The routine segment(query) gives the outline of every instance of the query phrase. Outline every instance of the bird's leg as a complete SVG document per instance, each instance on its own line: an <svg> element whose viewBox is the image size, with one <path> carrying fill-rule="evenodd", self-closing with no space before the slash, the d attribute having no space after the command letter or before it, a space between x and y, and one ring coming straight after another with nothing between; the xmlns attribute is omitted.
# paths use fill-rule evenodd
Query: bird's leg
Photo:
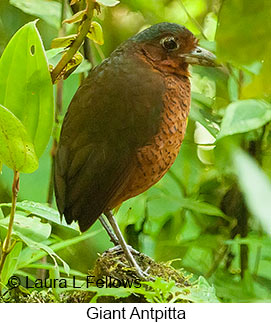
<svg viewBox="0 0 271 323"><path fill-rule="evenodd" d="M127 244L121 232L113 214L111 210L109 211L103 212L106 216L116 235L124 253L131 266L134 267L137 273L141 279L145 280L149 280L152 278L140 268L133 256L128 245Z"/></svg>
<svg viewBox="0 0 271 323"><path fill-rule="evenodd" d="M100 215L99 218L100 221L103 226L107 232L110 237L110 239L115 246L119 246L120 244L118 240L118 239L114 233L108 225L106 221L103 216L104 215Z"/></svg>
<svg viewBox="0 0 271 323"><path fill-rule="evenodd" d="M116 246L110 249L111 252L123 252L123 250L114 232L113 232L104 218L103 215L100 215L99 219L101 223L107 232L110 237L110 241ZM136 250L129 245L128 246L132 254L139 255L140 253L140 252Z"/></svg>

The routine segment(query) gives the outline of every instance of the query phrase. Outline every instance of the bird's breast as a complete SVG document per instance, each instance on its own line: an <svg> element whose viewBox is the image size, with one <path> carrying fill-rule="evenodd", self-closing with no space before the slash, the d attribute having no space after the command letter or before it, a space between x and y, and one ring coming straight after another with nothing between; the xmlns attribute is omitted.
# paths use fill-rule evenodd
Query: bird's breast
<svg viewBox="0 0 271 323"><path fill-rule="evenodd" d="M190 105L190 82L187 78L181 80L176 76L169 76L165 78L165 84L166 90L163 96L163 108L157 133L150 139L146 145L137 149L136 160L136 164L131 175L120 192L110 204L113 208L122 202L143 192L159 181L173 164L177 156L184 137Z"/></svg>

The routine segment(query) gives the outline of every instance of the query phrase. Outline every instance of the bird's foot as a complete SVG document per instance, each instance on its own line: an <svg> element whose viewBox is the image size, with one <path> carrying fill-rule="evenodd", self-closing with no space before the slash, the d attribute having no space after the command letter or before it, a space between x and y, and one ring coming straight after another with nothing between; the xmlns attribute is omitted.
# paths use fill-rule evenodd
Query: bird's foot
<svg viewBox="0 0 271 323"><path fill-rule="evenodd" d="M148 271L150 267L148 267L144 272L138 265L138 268L135 268L137 275L144 281L155 281L155 280L149 273L148 275Z"/></svg>
<svg viewBox="0 0 271 323"><path fill-rule="evenodd" d="M123 249L122 249L121 245L116 245L118 246L115 246L109 249L108 251L114 253L123 253ZM140 255L140 252L133 248L129 245L127 245L127 246L132 254L136 255Z"/></svg>
<svg viewBox="0 0 271 323"><path fill-rule="evenodd" d="M140 268L140 267L135 260L132 267L134 268L134 270L138 277L144 281L155 281L155 280L148 272L150 268L149 266L145 271ZM113 247L108 250L109 252L117 254L124 253L124 252L121 246L119 245ZM140 254L140 252L136 250L129 245L127 245L128 248L131 253L131 254L139 256ZM122 263L122 266L127 267L131 267L127 265L125 265L127 264Z"/></svg>

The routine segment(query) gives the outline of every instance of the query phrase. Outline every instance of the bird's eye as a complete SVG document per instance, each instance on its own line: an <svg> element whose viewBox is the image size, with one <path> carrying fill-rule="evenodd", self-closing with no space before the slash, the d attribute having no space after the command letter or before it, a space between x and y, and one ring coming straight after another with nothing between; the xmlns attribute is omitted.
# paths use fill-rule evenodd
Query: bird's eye
<svg viewBox="0 0 271 323"><path fill-rule="evenodd" d="M163 38L161 41L162 46L166 49L172 51L170 50L174 50L178 48L179 47L177 42L175 41L174 37L165 37L167 38Z"/></svg>

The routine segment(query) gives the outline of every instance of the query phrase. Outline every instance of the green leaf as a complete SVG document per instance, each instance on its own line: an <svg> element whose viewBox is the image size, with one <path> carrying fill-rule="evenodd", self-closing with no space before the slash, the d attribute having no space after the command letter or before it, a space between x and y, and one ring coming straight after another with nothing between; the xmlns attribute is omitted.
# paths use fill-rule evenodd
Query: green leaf
<svg viewBox="0 0 271 323"><path fill-rule="evenodd" d="M244 100L231 103L227 108L221 125L221 129L218 135L217 139L234 134L247 132L258 128L262 126L271 120L271 105L264 101L254 100Z"/></svg>
<svg viewBox="0 0 271 323"><path fill-rule="evenodd" d="M62 57L62 55L65 51L65 48L54 48L47 51L46 50L46 55L49 62L51 64L54 66L56 66L59 61ZM78 74L78 73L87 72L91 69L92 65L91 64L88 60L84 59L83 60L81 64L77 67L73 73Z"/></svg>
<svg viewBox="0 0 271 323"><path fill-rule="evenodd" d="M57 2L58 1L38 0L9 0L10 4L18 8L24 12L34 16L36 16L42 19L46 22L51 26L57 28L55 29L59 29L61 24L61 3Z"/></svg>
<svg viewBox="0 0 271 323"><path fill-rule="evenodd" d="M62 48L69 47L76 38L78 36L75 34L71 35L70 35L63 37L56 38L52 40L51 46L53 49L56 48Z"/></svg>
<svg viewBox="0 0 271 323"><path fill-rule="evenodd" d="M0 150L0 160L11 169L16 170L21 172L30 173L35 171L38 167L38 160L32 143L30 138L23 125L11 112L1 105L0 106L0 143L1 141Z"/></svg>
<svg viewBox="0 0 271 323"><path fill-rule="evenodd" d="M46 246L43 244L39 243L35 243L30 239L27 238L23 236L19 237L31 248L37 249L37 248L42 250L36 253L36 254L31 256L31 258L25 258L25 262L20 263L20 267L24 267L40 259L46 255L46 253L48 253L59 258L55 253L56 251L61 250L75 244L97 235L101 231L94 231L96 232L92 232L84 233L80 235L70 239L55 243L55 244L50 245L50 247ZM64 261L61 258L62 262Z"/></svg>
<svg viewBox="0 0 271 323"><path fill-rule="evenodd" d="M78 225L76 223L72 223L71 225L66 224L65 220L61 221L59 212L58 211L47 205L36 202L30 201L24 201L20 202L17 202L16 206L18 210L22 210L26 212L29 212L29 214L32 214L56 224L61 225L74 230L79 231ZM0 206L4 206L11 207L11 203L2 203Z"/></svg>
<svg viewBox="0 0 271 323"><path fill-rule="evenodd" d="M93 288L85 289L91 291L96 291L96 293L92 299L91 298L91 303L96 303L98 298L101 297L107 296L111 296L117 299L120 298L124 298L128 297L131 293L127 289L123 287L115 288L105 288L91 287Z"/></svg>
<svg viewBox="0 0 271 323"><path fill-rule="evenodd" d="M46 51L46 54L49 65L55 67L60 60L67 49L63 48L53 48L51 49Z"/></svg>
<svg viewBox="0 0 271 323"><path fill-rule="evenodd" d="M47 223L42 223L39 218L33 217L29 217L22 213L18 212L16 212L14 220L13 231L15 235L19 233L31 238L33 241L40 242L45 240L49 238L51 231L51 225ZM7 229L8 227L9 222L10 218L8 217L3 218L5 219L0 220L0 226L1 226Z"/></svg>
<svg viewBox="0 0 271 323"><path fill-rule="evenodd" d="M57 259L61 261L63 265L64 269L67 274L69 274L69 265L60 257L48 246L42 243L41 243L34 241L28 237L24 236L22 233L18 232L16 234L25 244L31 248L35 249L39 249L45 251L45 252L46 253L42 252L42 257L48 254L52 259L53 260L56 267L58 266L57 261ZM31 259L29 259L29 263L34 262L34 257Z"/></svg>
<svg viewBox="0 0 271 323"><path fill-rule="evenodd" d="M214 125L216 124L214 118L211 114L208 108L205 108L195 102L192 101L192 103L189 118L190 118L195 121L197 121L210 132L211 135L215 137L216 136L218 131L215 127Z"/></svg>
<svg viewBox="0 0 271 323"><path fill-rule="evenodd" d="M77 74L90 71L90 70L92 66L91 64L88 60L84 59L80 65L78 66L74 72L74 74Z"/></svg>
<svg viewBox="0 0 271 323"><path fill-rule="evenodd" d="M209 41L214 41L217 27L217 17L214 12L209 12L206 16L204 20L204 28L203 32L205 36L206 36Z"/></svg>
<svg viewBox="0 0 271 323"><path fill-rule="evenodd" d="M200 276L196 283L190 289L190 294L183 298L186 299L192 302L197 303L219 303L219 301L217 297L216 296L215 289L212 285L211 287L204 277Z"/></svg>
<svg viewBox="0 0 271 323"><path fill-rule="evenodd" d="M34 145L37 156L41 156L47 144L50 137L53 124L54 112L53 88L44 49L38 32L36 28L36 22L30 22L17 31L7 46L0 60L0 104L2 104L8 109L22 122L31 138Z"/></svg>
<svg viewBox="0 0 271 323"><path fill-rule="evenodd" d="M21 242L17 242L11 251L8 255L5 262L1 276L1 284L2 282L5 286L7 283L9 278L15 273L18 263L20 252L21 254L22 246L23 245Z"/></svg>
<svg viewBox="0 0 271 323"><path fill-rule="evenodd" d="M54 265L50 263L33 263L28 265L27 268L44 269L48 270L54 267ZM70 269L70 275L78 276L79 277L84 279L86 278L86 274L81 272L77 270ZM63 267L61 266L59 266L59 272L61 273L65 273L65 271ZM21 257L20 255L20 259L21 261Z"/></svg>
<svg viewBox="0 0 271 323"><path fill-rule="evenodd" d="M78 51L69 62L66 66L65 68L65 72L63 78L66 79L67 79L70 74L73 73L82 62L84 58L82 54Z"/></svg>
<svg viewBox="0 0 271 323"><path fill-rule="evenodd" d="M67 19L64 20L63 23L69 23L67 24L75 23L81 21L84 16L87 13L85 12L87 11L83 10L81 11L80 11L76 13L71 17Z"/></svg>
<svg viewBox="0 0 271 323"><path fill-rule="evenodd" d="M55 266L49 269L49 279L53 280L54 281L59 279L60 277L59 266ZM61 290L61 288L54 285L52 287L52 291L57 301L60 302L60 299L59 294Z"/></svg>
<svg viewBox="0 0 271 323"><path fill-rule="evenodd" d="M263 229L271 236L271 218L270 214L271 206L271 183L269 179L266 174L262 171L255 161L248 155L242 151L236 149L233 153L233 159L234 165L241 189L243 193L248 207L251 213L256 216L262 225Z"/></svg>
<svg viewBox="0 0 271 323"><path fill-rule="evenodd" d="M129 288L128 290L132 291L136 294L142 294L146 298L148 302L154 303L164 303L168 302L172 303L181 302L183 303L186 300L193 303L219 303L217 296L216 298L215 288L209 285L205 278L201 276L191 286L183 287L176 286L175 282L173 281L168 282L163 280L158 276L154 282L143 282L141 283L150 287L146 291L146 289L142 287L136 290L136 288Z"/></svg>
<svg viewBox="0 0 271 323"><path fill-rule="evenodd" d="M100 45L103 45L104 41L103 35L103 31L101 25L97 22L93 21L91 24L91 26L89 32L88 31L87 37L92 40L96 43Z"/></svg>
<svg viewBox="0 0 271 323"><path fill-rule="evenodd" d="M81 0L71 0L70 3L70 5L73 5L80 1Z"/></svg>
<svg viewBox="0 0 271 323"><path fill-rule="evenodd" d="M219 208L215 206L208 203L199 201L189 198L180 198L179 200L180 206L187 209L198 213L212 216L216 216L221 217L227 220L230 220Z"/></svg>
<svg viewBox="0 0 271 323"><path fill-rule="evenodd" d="M102 5L111 7L115 6L121 2L117 0L97 0L98 3Z"/></svg>

